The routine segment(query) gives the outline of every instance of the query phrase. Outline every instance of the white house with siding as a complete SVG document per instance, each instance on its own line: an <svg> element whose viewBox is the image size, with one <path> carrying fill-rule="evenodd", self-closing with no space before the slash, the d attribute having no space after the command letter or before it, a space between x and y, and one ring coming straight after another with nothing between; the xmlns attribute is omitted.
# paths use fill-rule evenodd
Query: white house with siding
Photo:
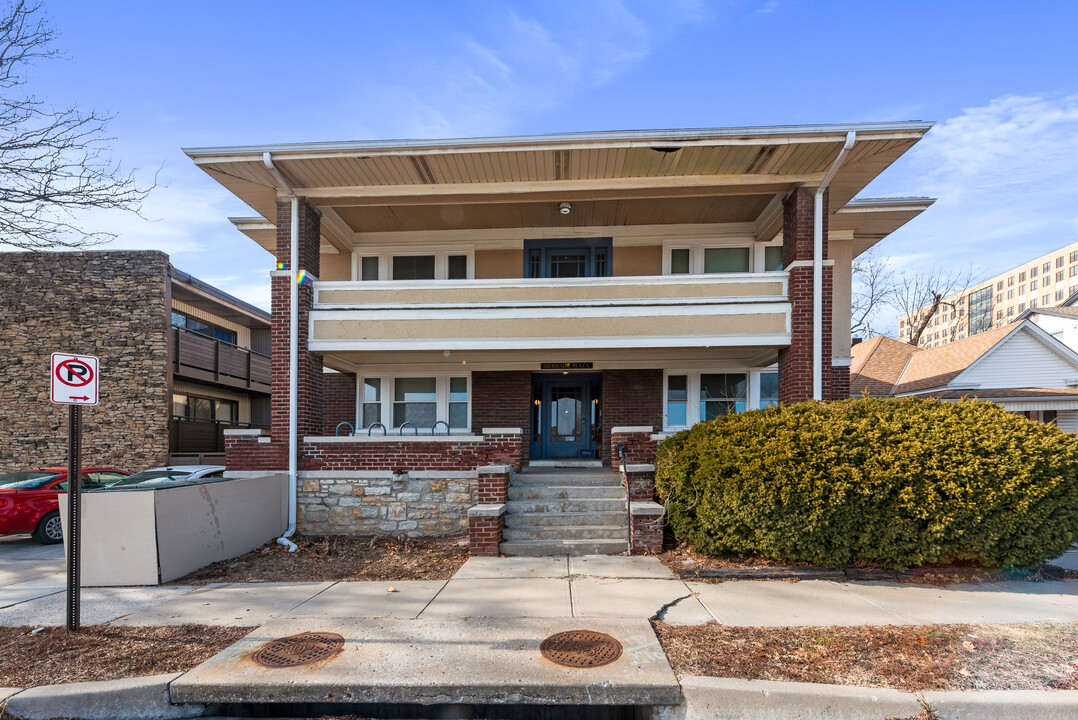
<svg viewBox="0 0 1078 720"><path fill-rule="evenodd" d="M856 396L926 396L949 400L972 397L1001 404L1007 410L1023 414L1033 420L1053 422L1068 432L1078 432L1078 353L1031 319L1026 319L936 348L925 349L882 336L854 346L851 370L851 395Z"/></svg>

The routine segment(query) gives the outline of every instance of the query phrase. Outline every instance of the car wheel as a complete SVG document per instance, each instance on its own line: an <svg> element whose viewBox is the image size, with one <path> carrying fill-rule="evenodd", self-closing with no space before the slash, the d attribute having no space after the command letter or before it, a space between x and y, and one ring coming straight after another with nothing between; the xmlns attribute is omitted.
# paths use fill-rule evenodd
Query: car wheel
<svg viewBox="0 0 1078 720"><path fill-rule="evenodd" d="M33 534L34 539L43 544L54 544L62 542L63 538L61 521L60 516L58 511L52 511L43 516Z"/></svg>

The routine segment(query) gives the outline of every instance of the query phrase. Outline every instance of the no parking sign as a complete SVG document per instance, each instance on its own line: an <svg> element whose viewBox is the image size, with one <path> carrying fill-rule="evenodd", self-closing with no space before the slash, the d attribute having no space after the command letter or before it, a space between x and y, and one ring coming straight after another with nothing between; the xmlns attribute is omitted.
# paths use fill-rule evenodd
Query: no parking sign
<svg viewBox="0 0 1078 720"><path fill-rule="evenodd" d="M57 404L97 406L98 402L98 372L99 362L96 356L53 353L51 357L51 401Z"/></svg>

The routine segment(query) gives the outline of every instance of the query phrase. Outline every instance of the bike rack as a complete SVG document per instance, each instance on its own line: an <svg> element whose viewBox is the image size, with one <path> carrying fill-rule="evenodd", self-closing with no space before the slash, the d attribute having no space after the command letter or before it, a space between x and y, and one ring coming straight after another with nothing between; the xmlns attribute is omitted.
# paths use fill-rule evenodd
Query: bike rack
<svg viewBox="0 0 1078 720"><path fill-rule="evenodd" d="M449 424L445 421L436 421L431 427L431 432L432 436L436 435L435 430L439 425L444 425L446 428L446 435L450 435L450 428Z"/></svg>
<svg viewBox="0 0 1078 720"><path fill-rule="evenodd" d="M343 421L338 423L335 429L335 436L340 436L340 428L343 426L347 426L350 431L349 435L355 435L355 429L351 422Z"/></svg>
<svg viewBox="0 0 1078 720"><path fill-rule="evenodd" d="M380 422L376 422L368 426L368 436L370 437L372 432L375 427L380 427L383 431L383 436L387 435L387 430L385 425Z"/></svg>
<svg viewBox="0 0 1078 720"><path fill-rule="evenodd" d="M403 436L403 433L405 426L410 426L413 428L415 436L418 436L418 429L415 423L409 422L405 422L400 425L398 429L401 436Z"/></svg>

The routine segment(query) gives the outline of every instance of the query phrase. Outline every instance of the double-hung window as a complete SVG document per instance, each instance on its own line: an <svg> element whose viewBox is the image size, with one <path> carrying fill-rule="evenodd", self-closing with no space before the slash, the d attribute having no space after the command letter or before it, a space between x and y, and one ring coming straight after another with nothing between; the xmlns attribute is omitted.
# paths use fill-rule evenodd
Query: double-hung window
<svg viewBox="0 0 1078 720"><path fill-rule="evenodd" d="M452 432L468 431L470 424L470 381L468 376L433 375L419 376L365 375L359 384L357 410L358 429L366 429L378 421L390 429L399 428L406 423L413 423L420 432L428 432L437 425L437 432L445 432L446 423Z"/></svg>
<svg viewBox="0 0 1078 720"><path fill-rule="evenodd" d="M452 280L463 280L473 277L473 254L471 248L455 250L440 250L433 252L408 252L397 249L380 251L376 249L357 251L354 263L353 277L361 281Z"/></svg>
<svg viewBox="0 0 1078 720"><path fill-rule="evenodd" d="M664 244L663 274L674 275L763 272L779 271L783 270L781 245L769 245L763 246L747 241L743 244L733 242L721 243L714 241L669 241Z"/></svg>
<svg viewBox="0 0 1078 720"><path fill-rule="evenodd" d="M664 399L664 428L669 429L678 429L748 409L765 408L778 403L778 373L773 370L751 370L738 372L669 371L665 374Z"/></svg>

